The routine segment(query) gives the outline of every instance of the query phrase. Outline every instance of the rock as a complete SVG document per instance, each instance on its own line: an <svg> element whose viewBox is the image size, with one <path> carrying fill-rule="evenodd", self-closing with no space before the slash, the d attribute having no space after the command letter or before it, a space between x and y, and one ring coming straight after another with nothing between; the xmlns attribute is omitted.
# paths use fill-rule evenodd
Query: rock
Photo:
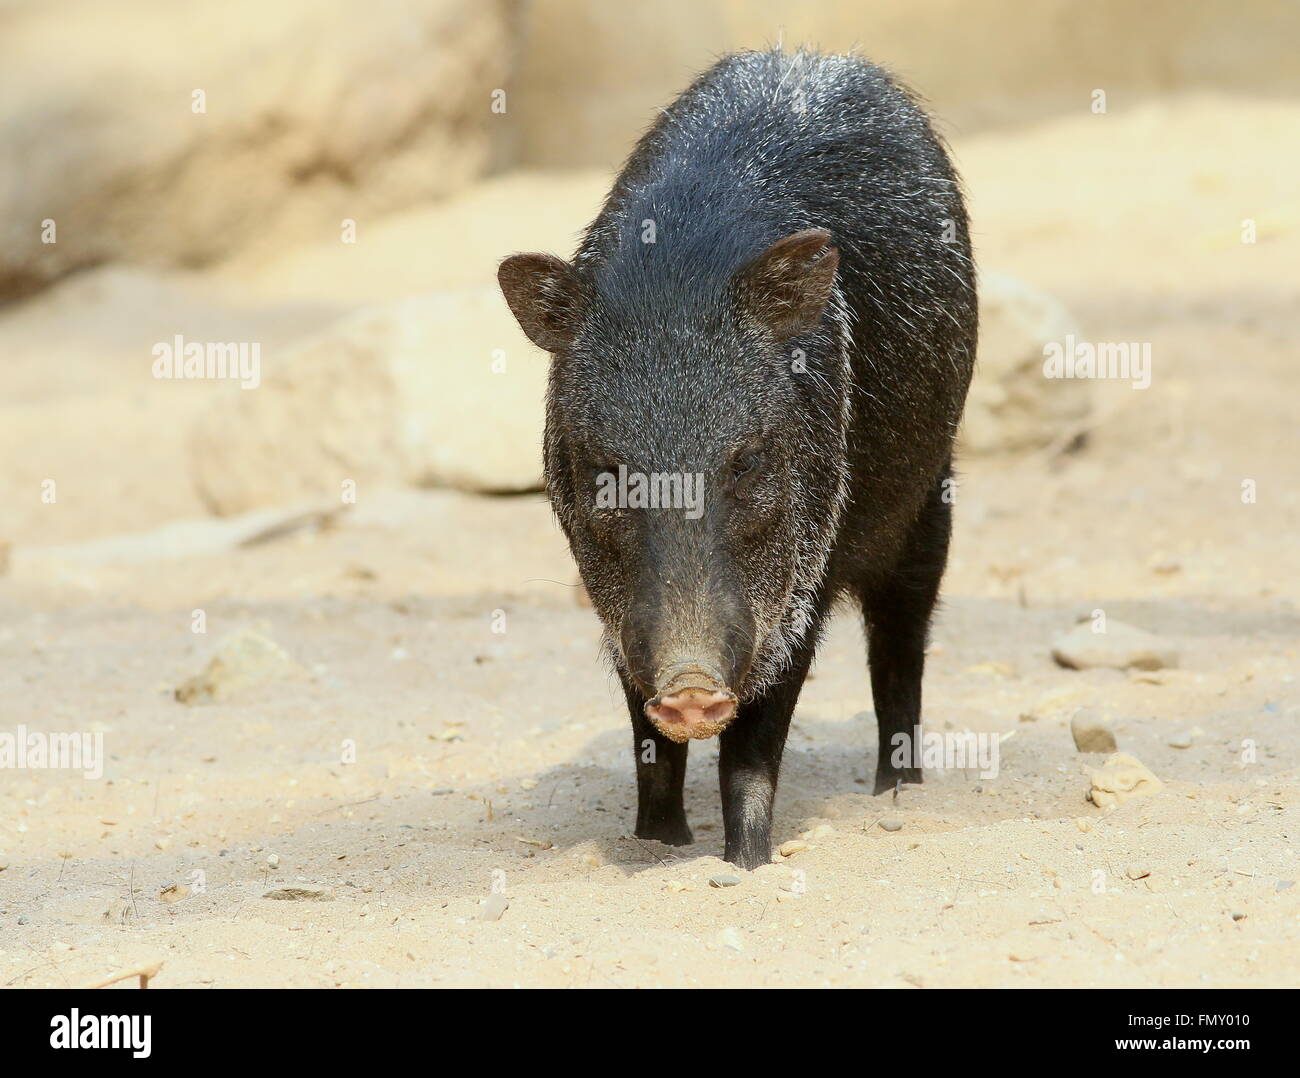
<svg viewBox="0 0 1300 1078"><path fill-rule="evenodd" d="M249 687L271 679L297 675L301 670L275 642L255 629L243 628L227 635L218 642L216 652L203 672L185 681L174 691L177 700L190 706L223 702Z"/></svg>
<svg viewBox="0 0 1300 1078"><path fill-rule="evenodd" d="M1092 770L1089 799L1100 808L1111 808L1132 798L1152 795L1163 789L1163 784L1145 765L1129 754L1118 752L1108 758L1100 769Z"/></svg>
<svg viewBox="0 0 1300 1078"><path fill-rule="evenodd" d="M269 867L273 869L278 867L280 862L280 857L276 854L273 853L268 855L266 862Z"/></svg>
<svg viewBox="0 0 1300 1078"><path fill-rule="evenodd" d="M1043 373L1044 345L1062 341L1068 335L1081 335L1076 321L1058 300L1007 274L987 270L981 273L979 296L980 335L975 376L971 386L959 438L964 450L980 453L1020 450L1044 446L1083 420L1091 409L1092 385L1086 380L1045 378Z"/></svg>
<svg viewBox="0 0 1300 1078"><path fill-rule="evenodd" d="M160 889L158 897L160 901L169 904L173 904L178 902L189 896L191 892L188 886L180 884L171 883L164 886Z"/></svg>
<svg viewBox="0 0 1300 1078"><path fill-rule="evenodd" d="M809 848L809 844L801 840L789 840L779 846L778 853L783 857L790 857Z"/></svg>
<svg viewBox="0 0 1300 1078"><path fill-rule="evenodd" d="M216 521L206 518L174 522L149 531L126 533L80 543L17 548L14 553L15 569L26 572L43 565L58 566L71 564L82 566L127 565L165 560L219 556L246 547L259 545L302 531L315 531L329 526L346 507L332 504L323 508L300 506L262 509L227 520Z"/></svg>
<svg viewBox="0 0 1300 1078"><path fill-rule="evenodd" d="M379 485L441 486L476 492L507 493L540 490L547 359L521 332L496 288L476 288L435 294L363 310L291 349L255 392L227 386L191 429L190 446L196 483L207 505L220 516L244 512L258 506L310 498L342 500Z"/></svg>
<svg viewBox="0 0 1300 1078"><path fill-rule="evenodd" d="M878 826L883 830L889 832L896 832L902 829L903 825L903 821L895 817L887 817L880 820Z"/></svg>
<svg viewBox="0 0 1300 1078"><path fill-rule="evenodd" d="M711 887L719 888L732 887L741 883L741 878L736 874L716 874L710 877L708 882Z"/></svg>
<svg viewBox="0 0 1300 1078"><path fill-rule="evenodd" d="M1112 731L1096 712L1088 709L1079 709L1071 719L1070 729L1076 748L1082 753L1114 753L1117 749L1117 743Z"/></svg>
<svg viewBox="0 0 1300 1078"><path fill-rule="evenodd" d="M46 902L40 912L40 920L57 923L105 925L126 923L130 919L132 912L131 904L126 897L116 890L104 889L58 896Z"/></svg>
<svg viewBox="0 0 1300 1078"><path fill-rule="evenodd" d="M1187 733L1181 733L1175 735L1168 740L1167 744L1171 747L1178 749L1186 749L1191 747L1193 743L1193 739L1191 735Z"/></svg>
<svg viewBox="0 0 1300 1078"><path fill-rule="evenodd" d="M1152 634L1111 618L1106 620L1104 632L1095 632L1091 621L1082 622L1054 642L1051 655L1059 665L1074 669L1109 668L1122 670L1131 668L1151 670L1178 666L1178 650Z"/></svg>
<svg viewBox="0 0 1300 1078"><path fill-rule="evenodd" d="M271 890L263 894L261 898L280 901L332 901L336 898L333 889L328 887L290 887Z"/></svg>
<svg viewBox="0 0 1300 1078"><path fill-rule="evenodd" d="M495 0L391 0L362 9L311 0L231 0L215 22L208 4L187 0L161 5L148 0L122 0L110 8L85 4L72 19L44 4L10 6L0 44L0 157L23 161L23 183L0 183L6 214L0 230L0 294L27 291L78 268L112 259L190 267L254 247L271 252L329 229L337 245L341 219L358 220L360 230L385 211L448 194L485 172L503 118L490 110L490 90L505 85L513 53L509 6ZM57 242L42 242L42 220L57 222ZM187 41L185 61L169 53L177 41ZM57 48L59 64L45 59Z"/></svg>
<svg viewBox="0 0 1300 1078"><path fill-rule="evenodd" d="M498 893L492 893L481 907L478 917L479 921L499 921L508 908L511 901L505 895Z"/></svg>
<svg viewBox="0 0 1300 1078"><path fill-rule="evenodd" d="M1136 880L1142 879L1150 876L1150 869L1143 865L1138 864L1134 864L1127 867L1126 874L1130 880Z"/></svg>

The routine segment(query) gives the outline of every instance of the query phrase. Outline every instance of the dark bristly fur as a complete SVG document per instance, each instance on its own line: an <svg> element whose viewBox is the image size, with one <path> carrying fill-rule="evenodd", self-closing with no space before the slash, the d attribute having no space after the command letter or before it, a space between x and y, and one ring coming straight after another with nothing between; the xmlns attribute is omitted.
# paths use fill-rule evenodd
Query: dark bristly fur
<svg viewBox="0 0 1300 1078"><path fill-rule="evenodd" d="M526 333L554 357L548 401L545 459L550 495L606 634L633 718L639 793L636 834L678 844L691 841L681 798L687 746L667 739L644 713L672 663L695 662L739 698L739 713L720 736L726 858L748 869L770 860L772 803L788 724L830 605L844 595L860 603L869 633L869 660L880 744L875 791L922 779L919 771L891 763L894 734L910 734L919 720L927 628L947 556L951 509L945 483L976 349L976 294L963 201L952 169L921 108L880 69L858 58L772 51L729 55L700 77L641 138L571 264L545 255L515 255L501 265L501 287ZM621 463L635 471L704 474L707 508L698 520L679 512L596 509L593 476Z"/></svg>

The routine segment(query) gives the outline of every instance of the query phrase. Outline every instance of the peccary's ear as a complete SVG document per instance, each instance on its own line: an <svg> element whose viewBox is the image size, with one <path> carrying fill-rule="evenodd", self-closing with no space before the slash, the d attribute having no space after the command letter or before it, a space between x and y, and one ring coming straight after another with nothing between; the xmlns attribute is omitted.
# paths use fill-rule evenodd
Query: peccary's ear
<svg viewBox="0 0 1300 1078"><path fill-rule="evenodd" d="M742 308L749 316L764 325L779 341L816 326L830 295L839 261L839 251L832 246L830 233L822 229L809 229L788 236L778 241L742 268L737 275L738 294Z"/></svg>
<svg viewBox="0 0 1300 1078"><path fill-rule="evenodd" d="M571 343L579 325L581 292L575 271L571 265L552 255L536 253L510 255L498 268L498 282L507 303L526 335L541 348L550 352L556 352Z"/></svg>

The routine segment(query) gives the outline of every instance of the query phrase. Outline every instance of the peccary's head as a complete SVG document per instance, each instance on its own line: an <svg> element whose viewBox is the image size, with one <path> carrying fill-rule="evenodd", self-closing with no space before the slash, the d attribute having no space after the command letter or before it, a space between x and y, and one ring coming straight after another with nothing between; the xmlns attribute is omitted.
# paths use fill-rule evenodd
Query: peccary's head
<svg viewBox="0 0 1300 1078"><path fill-rule="evenodd" d="M723 243L670 254L660 245L623 243L616 258L580 255L573 264L542 254L515 255L501 264L498 281L526 335L554 355L549 385L545 461L549 493L595 608L605 623L613 657L647 699L646 714L673 740L714 736L734 717L738 703L755 697L779 675L809 627L846 486L845 431L848 423L845 309L835 284L839 256L827 231L807 230L749 251Z"/></svg>

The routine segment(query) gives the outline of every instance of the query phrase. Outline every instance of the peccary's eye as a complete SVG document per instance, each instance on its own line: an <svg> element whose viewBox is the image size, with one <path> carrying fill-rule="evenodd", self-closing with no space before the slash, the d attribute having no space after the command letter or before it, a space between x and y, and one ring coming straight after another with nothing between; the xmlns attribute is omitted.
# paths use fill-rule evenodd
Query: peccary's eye
<svg viewBox="0 0 1300 1078"><path fill-rule="evenodd" d="M730 466L730 477L733 490L742 497L745 491L761 473L763 462L763 456L761 450L752 447L741 451L733 456Z"/></svg>

